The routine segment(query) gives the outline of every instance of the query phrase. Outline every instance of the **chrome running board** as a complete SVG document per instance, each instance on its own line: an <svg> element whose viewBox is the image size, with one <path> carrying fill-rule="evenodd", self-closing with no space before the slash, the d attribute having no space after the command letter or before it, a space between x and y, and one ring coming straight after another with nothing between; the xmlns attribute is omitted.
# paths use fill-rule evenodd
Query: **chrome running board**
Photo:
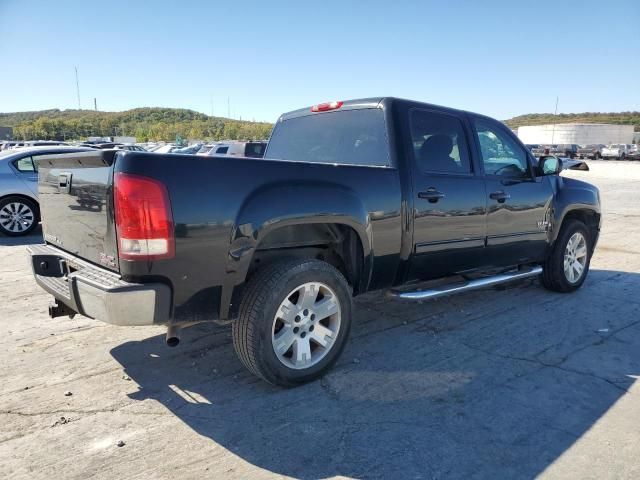
<svg viewBox="0 0 640 480"><path fill-rule="evenodd" d="M440 298L446 296L476 290L506 283L517 280L533 277L542 274L542 266L535 266L528 270L524 271L518 271L511 273L505 273L489 277L480 278L449 286L446 285L430 289L407 291L391 290L386 294L392 298L401 300L416 301Z"/></svg>

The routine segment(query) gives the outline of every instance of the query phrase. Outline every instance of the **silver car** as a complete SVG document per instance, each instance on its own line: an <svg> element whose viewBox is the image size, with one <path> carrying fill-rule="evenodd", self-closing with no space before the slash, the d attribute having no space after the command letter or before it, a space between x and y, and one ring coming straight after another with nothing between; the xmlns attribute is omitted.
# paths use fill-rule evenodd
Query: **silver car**
<svg viewBox="0 0 640 480"><path fill-rule="evenodd" d="M24 148L0 152L0 234L11 236L27 235L37 226L40 219L37 192L37 185L38 177L36 160L42 156L83 151L93 151L90 148L65 146L49 146L43 147Z"/></svg>

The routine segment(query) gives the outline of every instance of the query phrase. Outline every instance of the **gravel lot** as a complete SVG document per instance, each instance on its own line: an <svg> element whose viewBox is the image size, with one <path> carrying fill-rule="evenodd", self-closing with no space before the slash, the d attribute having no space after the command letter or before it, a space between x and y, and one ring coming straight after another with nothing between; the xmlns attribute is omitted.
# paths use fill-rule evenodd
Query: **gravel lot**
<svg viewBox="0 0 640 480"><path fill-rule="evenodd" d="M27 262L25 244L40 242L38 235L16 240L0 236L0 287L3 334L0 338L0 393L0 471L4 478L52 479L123 478L270 478L282 476L301 478L533 478L640 478L640 299L640 163L592 162L593 171L570 173L596 183L601 189L605 215L604 227L585 287L573 295L552 294L531 281L511 288L483 291L423 304L393 304L374 294L358 300L353 336L336 368L321 381L288 391L268 386L246 373L233 353L229 329L206 324L185 329L180 348L167 349L162 328L118 328L83 318L47 318L48 296L34 285Z"/></svg>

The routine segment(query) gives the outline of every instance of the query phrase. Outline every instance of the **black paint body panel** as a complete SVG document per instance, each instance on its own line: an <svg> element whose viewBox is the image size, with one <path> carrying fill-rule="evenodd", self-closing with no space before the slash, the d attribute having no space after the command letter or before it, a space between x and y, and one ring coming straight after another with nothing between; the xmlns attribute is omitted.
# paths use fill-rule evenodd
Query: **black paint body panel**
<svg viewBox="0 0 640 480"><path fill-rule="evenodd" d="M161 282L171 286L174 321L197 321L229 317L230 305L245 281L254 254L262 239L279 227L311 223L337 223L353 229L362 247L363 264L358 292L381 289L411 281L435 278L469 270L478 270L544 260L566 214L575 209L588 210L601 218L598 189L588 184L558 177L535 177L534 158L530 156L532 176L529 180L509 183L483 175L478 147L472 139L470 113L398 99L387 98L345 102L344 108L382 108L388 133L390 167L380 167L307 163L277 160L129 152L97 152L106 159L90 180L80 166L73 170L76 189L84 188L81 182L92 185L90 193L102 207L84 215L91 220L80 226L78 212L69 196L54 195L56 175L74 165L73 155L42 170L40 184L45 232L61 238L62 248L100 265L100 252L116 257L116 268L126 282ZM175 223L175 258L145 262L117 259L111 187L114 172L126 172L155 178L167 186ZM408 112L417 106L458 116L465 126L474 173L467 177L420 175L413 166L408 136ZM431 186L447 192L441 203L430 203L418 196L419 190ZM497 204L488 194L497 187L512 194L504 204ZM280 120L310 114L302 110L286 114Z"/></svg>

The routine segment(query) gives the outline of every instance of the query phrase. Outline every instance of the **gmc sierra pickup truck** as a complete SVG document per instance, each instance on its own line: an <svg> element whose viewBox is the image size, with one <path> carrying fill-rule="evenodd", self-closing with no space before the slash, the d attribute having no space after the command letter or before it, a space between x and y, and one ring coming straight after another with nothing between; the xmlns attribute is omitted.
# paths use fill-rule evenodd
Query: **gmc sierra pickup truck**
<svg viewBox="0 0 640 480"><path fill-rule="evenodd" d="M80 314L117 325L167 325L167 344L177 345L180 326L209 320L231 324L234 347L244 366L270 383L291 386L318 378L336 361L346 343L352 320L352 297L370 291L381 291L398 300L424 300L536 276L546 288L559 292L573 292L584 283L601 224L599 191L592 185L558 175L568 162L549 155L536 160L506 126L490 117L392 97L321 104L282 115L275 125L263 159L145 153L129 151L96 151L42 158L39 163L39 191L45 244L29 247L36 282L56 298L50 309L51 317Z"/></svg>

